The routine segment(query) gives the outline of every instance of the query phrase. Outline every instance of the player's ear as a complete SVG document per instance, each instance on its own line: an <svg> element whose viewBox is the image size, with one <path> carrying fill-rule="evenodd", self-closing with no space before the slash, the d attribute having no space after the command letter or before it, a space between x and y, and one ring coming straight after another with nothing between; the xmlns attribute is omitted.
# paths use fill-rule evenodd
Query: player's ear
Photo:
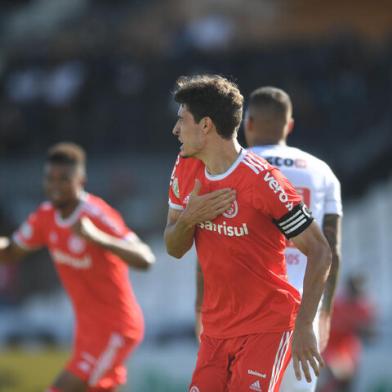
<svg viewBox="0 0 392 392"><path fill-rule="evenodd" d="M246 132L249 131L253 131L254 126L255 122L255 121L254 117L250 114L250 109L246 110L244 118L244 129Z"/></svg>
<svg viewBox="0 0 392 392"><path fill-rule="evenodd" d="M248 113L246 113L244 119L244 129L247 131L252 131L254 127L254 118Z"/></svg>
<svg viewBox="0 0 392 392"><path fill-rule="evenodd" d="M213 128L214 124L211 118L209 117L204 117L200 120L200 124L204 133L206 134Z"/></svg>
<svg viewBox="0 0 392 392"><path fill-rule="evenodd" d="M290 118L290 119L287 126L287 135L291 134L294 128L294 118Z"/></svg>

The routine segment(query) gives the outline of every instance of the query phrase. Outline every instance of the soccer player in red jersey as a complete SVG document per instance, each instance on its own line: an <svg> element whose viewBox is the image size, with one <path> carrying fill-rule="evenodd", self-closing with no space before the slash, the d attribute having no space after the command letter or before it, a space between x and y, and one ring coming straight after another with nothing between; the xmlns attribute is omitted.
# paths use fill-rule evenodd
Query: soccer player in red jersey
<svg viewBox="0 0 392 392"><path fill-rule="evenodd" d="M331 253L328 243L294 189L285 177L264 159L243 149L237 141L237 131L242 118L243 98L237 87L226 79L219 76L200 75L192 77L183 77L178 80L174 96L180 106L173 134L183 143L171 177L168 219L164 235L168 254L180 259L195 243L204 279L204 296L202 312L203 332L196 366L189 392L207 392L278 391L283 372L289 360L291 345L295 371L299 379L303 373L307 381L311 379L310 366L317 376L323 363L319 354L312 326L331 262ZM297 290L288 283L284 259L285 241L288 237L308 258L302 300Z"/></svg>
<svg viewBox="0 0 392 392"><path fill-rule="evenodd" d="M144 329L143 316L132 289L128 276L128 265L145 271L156 259L148 246L140 240L134 232L127 227L119 213L101 199L84 191L85 177L85 154L80 146L70 143L59 143L49 150L44 172L44 185L49 201L42 203L36 211L32 213L11 238L0 237L0 262L9 262L19 260L38 248L47 247L55 264L60 279L71 300L75 312L76 324L72 357L48 391L53 392L103 392L116 391L118 386L126 382L126 370L123 364L126 358L142 339Z"/></svg>

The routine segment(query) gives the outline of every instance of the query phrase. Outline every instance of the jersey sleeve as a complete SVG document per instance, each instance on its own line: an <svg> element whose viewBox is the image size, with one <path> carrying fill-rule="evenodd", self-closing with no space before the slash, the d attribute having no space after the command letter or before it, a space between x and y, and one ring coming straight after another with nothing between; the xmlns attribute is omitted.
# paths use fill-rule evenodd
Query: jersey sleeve
<svg viewBox="0 0 392 392"><path fill-rule="evenodd" d="M328 168L326 179L326 192L324 204L324 214L336 214L342 217L343 213L341 194L341 186L339 181L335 175L329 167Z"/></svg>
<svg viewBox="0 0 392 392"><path fill-rule="evenodd" d="M257 178L257 183L254 189L253 198L255 207L264 214L270 217L278 228L288 239L296 236L306 229L312 223L313 218L310 212L303 203L301 197L288 180L277 168L272 168L261 173Z"/></svg>
<svg viewBox="0 0 392 392"><path fill-rule="evenodd" d="M40 210L37 210L29 215L26 221L21 224L21 225L13 235L13 241L19 246L24 249L28 250L32 250L37 249L46 245L45 226L43 219L43 216Z"/></svg>
<svg viewBox="0 0 392 392"><path fill-rule="evenodd" d="M169 187L169 199L168 203L170 208L177 210L183 210L184 208L181 202L180 195L179 176L180 178L181 172L181 163L180 165L181 159L179 155L177 158L171 175Z"/></svg>
<svg viewBox="0 0 392 392"><path fill-rule="evenodd" d="M107 208L100 209L99 213L91 214L86 213L86 215L99 229L108 234L114 237L122 239L127 239L129 240L137 238L137 236L126 224L119 212L114 209L114 208L107 206Z"/></svg>

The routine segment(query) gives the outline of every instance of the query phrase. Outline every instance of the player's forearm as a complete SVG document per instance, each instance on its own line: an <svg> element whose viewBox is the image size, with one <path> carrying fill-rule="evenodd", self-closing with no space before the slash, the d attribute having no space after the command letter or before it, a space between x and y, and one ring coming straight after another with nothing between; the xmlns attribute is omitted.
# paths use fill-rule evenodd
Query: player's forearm
<svg viewBox="0 0 392 392"><path fill-rule="evenodd" d="M149 246L140 240L132 241L123 240L109 235L105 233L103 233L95 240L96 244L115 254L130 266L138 269L145 270L149 268L155 261L155 257Z"/></svg>
<svg viewBox="0 0 392 392"><path fill-rule="evenodd" d="M303 287L303 292L301 304L297 317L296 325L303 324L312 324L324 289L331 263L331 252L327 242L321 242L309 250L307 254L307 265L304 278Z"/></svg>
<svg viewBox="0 0 392 392"><path fill-rule="evenodd" d="M332 314L333 303L335 295L337 283L339 275L340 255L334 253L332 257L332 262L330 272L326 283L322 301L321 309L329 314Z"/></svg>
<svg viewBox="0 0 392 392"><path fill-rule="evenodd" d="M168 254L176 258L180 258L192 247L194 238L195 229L195 225L187 220L182 214L176 222L170 225L166 226L164 236L166 247Z"/></svg>
<svg viewBox="0 0 392 392"><path fill-rule="evenodd" d="M331 314L339 274L341 255L341 217L337 215L329 214L324 216L323 228L323 232L330 246L332 253L332 264L326 284L323 296L322 305L322 310L330 314Z"/></svg>

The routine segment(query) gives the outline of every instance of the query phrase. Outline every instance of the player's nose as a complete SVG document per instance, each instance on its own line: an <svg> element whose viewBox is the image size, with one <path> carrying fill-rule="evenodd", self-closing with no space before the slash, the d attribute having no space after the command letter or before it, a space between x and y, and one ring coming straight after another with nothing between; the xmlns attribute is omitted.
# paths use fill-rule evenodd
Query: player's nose
<svg viewBox="0 0 392 392"><path fill-rule="evenodd" d="M179 134L179 128L177 124L173 127L172 133L174 136L178 136Z"/></svg>

